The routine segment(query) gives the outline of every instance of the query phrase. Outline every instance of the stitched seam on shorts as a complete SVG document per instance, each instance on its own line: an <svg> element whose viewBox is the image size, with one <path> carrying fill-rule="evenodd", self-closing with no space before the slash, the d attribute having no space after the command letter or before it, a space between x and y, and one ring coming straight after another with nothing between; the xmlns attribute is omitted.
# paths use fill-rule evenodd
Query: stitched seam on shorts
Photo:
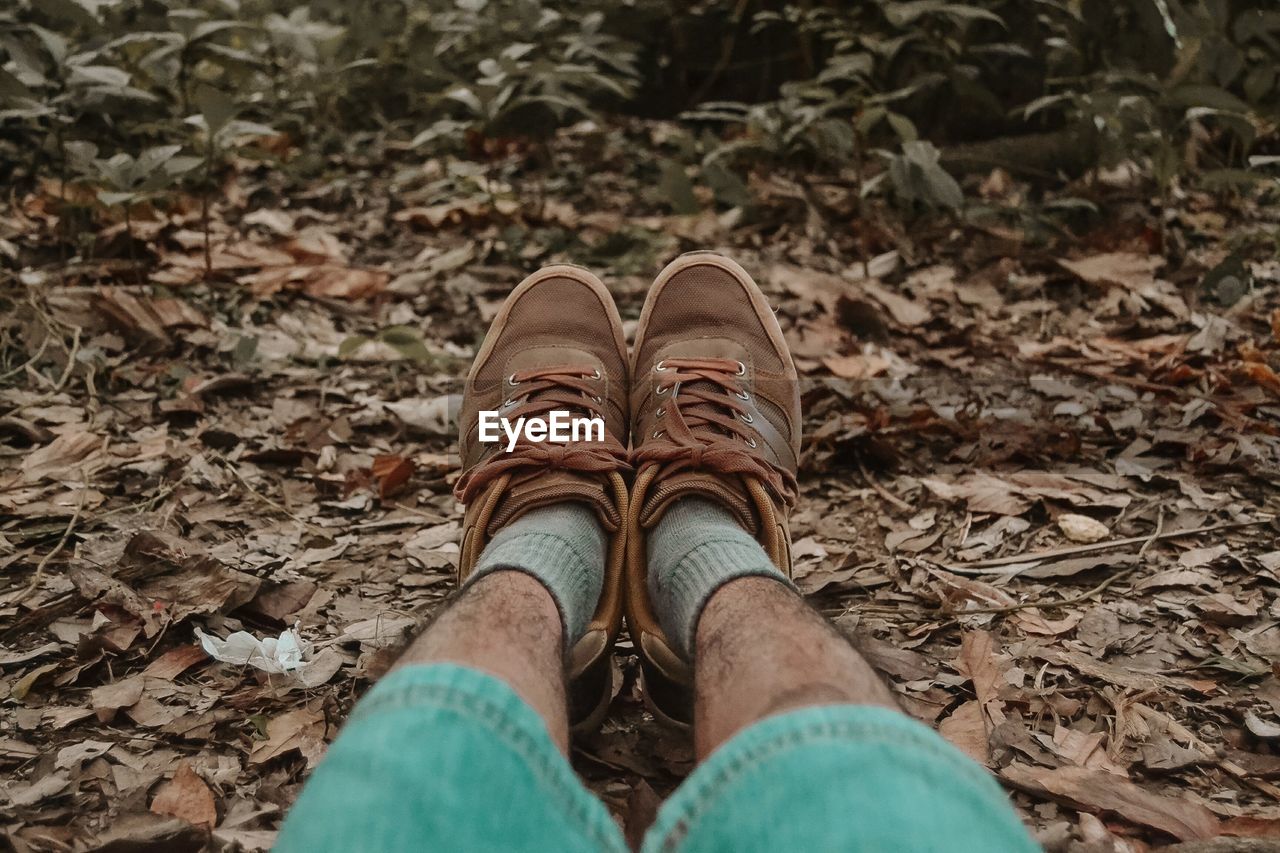
<svg viewBox="0 0 1280 853"><path fill-rule="evenodd" d="M417 684L398 687L391 693L372 697L358 713L352 715L351 722L362 720L384 710L400 710L424 706L431 710L446 710L456 712L477 720L491 729L529 765L536 780L552 794L563 813L603 849L616 849L614 843L591 816L589 807L582 798L585 791L576 777L566 778L563 765L556 760L562 757L546 744L554 753L554 759L538 743L537 735L511 721L509 711L463 687L452 685Z"/></svg>
<svg viewBox="0 0 1280 853"><path fill-rule="evenodd" d="M881 722L822 721L807 723L793 731L772 733L760 743L738 750L733 760L717 770L716 775L700 782L699 791L681 804L681 811L661 842L661 850L675 852L686 837L695 816L699 815L715 797L736 780L752 765L794 748L824 742L847 744L851 739L860 742L890 741L899 746L918 747L923 751L952 765L955 771L965 773L971 781L987 785L990 780L983 771L963 764L948 752L941 750L920 732Z"/></svg>

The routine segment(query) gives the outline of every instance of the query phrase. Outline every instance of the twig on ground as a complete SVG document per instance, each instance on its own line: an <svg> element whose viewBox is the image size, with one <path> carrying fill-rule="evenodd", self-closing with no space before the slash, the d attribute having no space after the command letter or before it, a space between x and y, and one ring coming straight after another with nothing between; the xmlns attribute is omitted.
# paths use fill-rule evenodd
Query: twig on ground
<svg viewBox="0 0 1280 853"><path fill-rule="evenodd" d="M1083 593L1056 601L1031 600L1001 607L966 610L958 612L957 616L976 614L1003 614L1031 608L1068 606L1086 601L1105 590L1115 582L1132 574L1141 567L1140 561L1108 577L1091 589ZM1163 537L1164 510L1160 510L1154 532L1147 536L1142 547L1138 553L1138 557L1142 556L1155 541Z"/></svg>
<svg viewBox="0 0 1280 853"><path fill-rule="evenodd" d="M863 462L860 456L856 456L856 460L860 472L867 484L882 498L900 510L914 514L916 510L909 504L890 492L875 479Z"/></svg>
<svg viewBox="0 0 1280 853"><path fill-rule="evenodd" d="M13 376L24 371L28 367L34 365L43 355L48 346L51 335L46 334L35 354L20 365L0 375L0 381L4 381Z"/></svg>
<svg viewBox="0 0 1280 853"><path fill-rule="evenodd" d="M51 393L56 394L60 392L65 386L70 377L75 365L77 356L80 350L82 329L80 326L74 327L72 346L69 352L67 364L53 389Z"/></svg>
<svg viewBox="0 0 1280 853"><path fill-rule="evenodd" d="M394 507L419 516L425 520L432 523L443 523L449 520L447 517L425 511L406 504L397 502L393 504Z"/></svg>
<svg viewBox="0 0 1280 853"><path fill-rule="evenodd" d="M270 497L260 492L245 478L234 464L220 454L212 456L225 468L232 473L244 488L253 496L293 520L303 525L313 533L329 535L328 531L300 517L283 505Z"/></svg>
<svg viewBox="0 0 1280 853"><path fill-rule="evenodd" d="M1031 567L1020 568L1014 571L988 571L997 567L1041 561L1054 558L1073 556L1148 542L1151 536L1138 536L1036 552L1010 555L962 564L937 563L940 567L955 574L966 575L993 575L1014 576ZM1268 523L1274 519L1269 517L1246 522L1231 522L1160 533L1158 539L1171 539L1220 530L1234 529Z"/></svg>
<svg viewBox="0 0 1280 853"><path fill-rule="evenodd" d="M82 475L83 482L77 507L57 543L38 563L34 574L24 591L17 596L14 603L19 603L26 599L38 586L46 567L53 558L62 551L78 523L87 500L87 496L89 489L87 478Z"/></svg>

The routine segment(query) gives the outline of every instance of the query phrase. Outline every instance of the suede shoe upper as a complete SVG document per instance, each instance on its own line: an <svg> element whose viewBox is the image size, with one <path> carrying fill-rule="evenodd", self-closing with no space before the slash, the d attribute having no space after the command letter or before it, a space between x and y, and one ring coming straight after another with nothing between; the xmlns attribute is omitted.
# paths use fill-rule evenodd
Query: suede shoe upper
<svg viewBox="0 0 1280 853"><path fill-rule="evenodd" d="M788 514L797 494L796 474L800 447L800 404L797 374L778 323L759 288L737 263L708 251L682 255L658 276L642 310L631 357L631 461L637 468L628 519L626 581L628 623L641 658L648 697L659 712L680 723L688 720L686 689L692 672L663 634L648 597L645 538L674 500L693 494L722 503L759 543L784 575L791 576Z"/></svg>

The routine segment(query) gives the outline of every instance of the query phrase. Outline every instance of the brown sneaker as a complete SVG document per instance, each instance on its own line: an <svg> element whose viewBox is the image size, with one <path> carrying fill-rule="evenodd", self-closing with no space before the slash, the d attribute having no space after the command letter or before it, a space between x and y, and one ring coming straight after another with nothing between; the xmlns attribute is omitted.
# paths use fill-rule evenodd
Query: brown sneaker
<svg viewBox="0 0 1280 853"><path fill-rule="evenodd" d="M739 264L712 252L694 252L679 257L662 271L649 292L637 327L631 362L632 460L637 469L627 522L626 603L629 630L640 657L646 697L654 711L674 723L691 722L691 669L662 631L650 601L647 580L646 536L675 499L692 494L719 502L755 537L784 575L791 576L788 512L795 499L801 424L797 374L780 327L761 291Z"/></svg>
<svg viewBox="0 0 1280 853"><path fill-rule="evenodd" d="M466 506L458 571L460 584L469 576L486 544L497 531L530 509L570 500L592 505L610 540L601 599L584 636L574 645L569 658L571 720L578 729L594 725L605 715L612 688L611 648L621 626L625 521L628 503L625 479L628 412L627 354L621 322L612 298L598 278L582 268L561 265L543 268L517 285L494 320L470 372L459 416L459 443L463 472L454 493ZM480 443L479 412L496 411L513 423L520 417L544 417L551 411L567 411L571 416L602 417L605 423L605 440L561 443L521 441L509 452L505 434L499 443Z"/></svg>

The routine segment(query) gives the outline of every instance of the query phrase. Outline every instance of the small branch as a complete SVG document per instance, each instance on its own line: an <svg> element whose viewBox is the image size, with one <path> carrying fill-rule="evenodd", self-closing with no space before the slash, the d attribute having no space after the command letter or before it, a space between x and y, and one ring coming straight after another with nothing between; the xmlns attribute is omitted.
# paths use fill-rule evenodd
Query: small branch
<svg viewBox="0 0 1280 853"><path fill-rule="evenodd" d="M70 377L75 365L77 356L80 348L82 328L78 326L74 327L72 347L68 355L68 360L64 370L51 393L56 394L60 392L65 386Z"/></svg>
<svg viewBox="0 0 1280 853"><path fill-rule="evenodd" d="M286 507L270 497L258 491L227 458L215 454L213 458L217 459L223 466L234 475L239 482L250 494L269 506L293 520L303 525L314 533L328 535L329 531L311 523L295 514Z"/></svg>
<svg viewBox="0 0 1280 853"><path fill-rule="evenodd" d="M1046 602L1035 599L1001 607L984 607L977 610L967 610L956 612L956 616L967 616L971 613L1010 613L1034 607L1069 607L1092 598L1122 578L1127 578L1143 566L1140 561L1111 576L1087 592L1057 601ZM1141 557L1165 529L1165 511L1161 510L1156 519L1156 528L1139 549L1137 556Z"/></svg>
<svg viewBox="0 0 1280 853"><path fill-rule="evenodd" d="M4 381L13 376L24 371L28 367L34 365L43 355L48 345L51 335L47 334L42 341L40 346L35 354L22 364L0 375L0 381Z"/></svg>
<svg viewBox="0 0 1280 853"><path fill-rule="evenodd" d="M869 486L881 497L895 507L905 512L915 514L915 508L887 490L873 477L863 462L860 456L856 456L857 465L862 476Z"/></svg>
<svg viewBox="0 0 1280 853"><path fill-rule="evenodd" d="M962 575L994 575L1015 576L1025 569L1010 571L989 571L994 568L1031 562L1040 562L1053 558L1073 556L1143 543L1145 547L1153 539L1149 535L1126 538L1066 547L1038 552L1010 555L962 564L937 564L947 571ZM1159 533L1157 540L1171 539L1220 530L1234 529L1268 523L1274 519L1269 517L1252 521L1225 523Z"/></svg>
<svg viewBox="0 0 1280 853"><path fill-rule="evenodd" d="M79 502L60 539L53 549L42 558L37 565L34 575L25 590L17 596L14 603L19 603L26 599L38 587L46 567L53 558L63 550L78 523L87 500L89 485L87 478L82 471L82 485Z"/></svg>

